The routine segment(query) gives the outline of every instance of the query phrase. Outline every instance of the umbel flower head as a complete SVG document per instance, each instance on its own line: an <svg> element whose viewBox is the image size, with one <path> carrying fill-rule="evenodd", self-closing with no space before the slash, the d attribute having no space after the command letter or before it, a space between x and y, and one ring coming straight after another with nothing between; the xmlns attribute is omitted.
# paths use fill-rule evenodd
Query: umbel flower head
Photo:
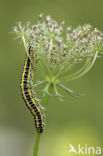
<svg viewBox="0 0 103 156"><path fill-rule="evenodd" d="M103 33L101 32L97 29L88 24L86 25L76 27L78 28L72 29L71 27L67 27L65 31L63 27L64 25L64 21L59 24L53 19L49 16L47 16L43 18L43 14L40 14L38 18L37 24L30 24L30 22L28 22L24 25L23 26L21 22L17 23L19 24L13 28L13 32L18 36L16 38L23 42L25 48L27 51L27 47L31 45L34 47L36 54L38 64L40 64L42 68L42 69L45 73L45 75L42 81L38 80L38 82L33 86L35 87L40 85L45 82L46 86L43 90L44 95L45 93L49 94L49 86L52 84L54 91L55 95L59 97L61 96L57 89L59 87L60 87L64 89L69 93L74 96L78 96L80 94L75 94L75 92L71 90L64 86L61 82L70 81L80 78L90 70L95 62L96 58L102 55L103 53ZM81 64L81 68L80 65L79 65L79 69L73 73L70 72L73 67L77 66L78 65L76 64Z"/></svg>

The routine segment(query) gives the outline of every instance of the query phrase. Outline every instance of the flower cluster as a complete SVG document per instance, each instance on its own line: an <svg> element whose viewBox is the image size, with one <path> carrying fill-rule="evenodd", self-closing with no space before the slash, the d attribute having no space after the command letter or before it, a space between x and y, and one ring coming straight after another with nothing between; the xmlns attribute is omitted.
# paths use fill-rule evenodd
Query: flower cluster
<svg viewBox="0 0 103 156"><path fill-rule="evenodd" d="M50 72L54 74L54 75L50 74L45 76L47 82L55 84L54 89L57 95L56 85L58 85L63 88L71 94L73 93L73 92L59 83L61 78L66 75L67 79L63 79L69 81L80 78L81 77L90 70L93 65L95 62L96 58L102 54L103 54L103 33L97 29L88 24L89 25L78 26L77 28L73 29L71 27L67 27L66 32L63 27L64 25L64 21L59 24L53 19L49 16L47 16L43 18L43 14L40 14L38 18L37 24L30 24L30 22L27 22L27 24L23 26L21 22L17 23L19 24L13 28L13 31L16 35L19 40L23 41L26 51L28 46L32 45L35 49L36 54L38 62L42 63L42 60ZM71 74L68 74L69 70L78 63L82 63L82 68L81 68L76 72ZM43 82L38 82L37 86Z"/></svg>
<svg viewBox="0 0 103 156"><path fill-rule="evenodd" d="M66 31L66 43L68 47L69 57L68 56L69 61L80 62L81 62L88 58L87 57L91 56L89 57L94 57L94 56L97 51L100 55L102 53L103 47L103 33L96 29L97 28L92 29L94 28L90 25L83 25L85 26L80 26L75 29L72 32L71 27L68 27Z"/></svg>
<svg viewBox="0 0 103 156"><path fill-rule="evenodd" d="M98 51L100 54L103 48L103 33L98 30L90 25L86 25L77 27L77 28L72 30L71 27L67 27L66 32L65 39L63 36L64 31L63 26L64 26L64 22L63 22L60 24L59 24L49 16L48 16L43 19L43 15L41 13L38 18L38 20L37 24L33 25L30 24L30 22L27 22L27 24L23 26L22 25L20 21L18 24L18 28L16 25L13 30L17 34L17 38L22 39L23 39L24 37L25 41L24 43L27 48L29 45L33 45L37 53L37 57L40 58L45 55L46 62L47 61L52 61L50 62L54 65L51 65L56 67L55 64L57 64L57 65L61 63L63 64L68 63L74 63L83 62L86 58L90 56L94 57L94 56L97 51Z"/></svg>

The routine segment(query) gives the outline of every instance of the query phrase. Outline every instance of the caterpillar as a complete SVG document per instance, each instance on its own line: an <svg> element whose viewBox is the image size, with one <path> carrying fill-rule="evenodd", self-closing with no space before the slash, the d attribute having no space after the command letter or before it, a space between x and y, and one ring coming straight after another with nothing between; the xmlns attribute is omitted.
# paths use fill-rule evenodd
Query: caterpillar
<svg viewBox="0 0 103 156"><path fill-rule="evenodd" d="M41 106L39 101L36 96L36 94L32 88L31 85L33 83L34 73L33 75L36 63L36 56L34 48L31 45L28 49L28 52L26 52L24 67L21 80L21 90L22 96L28 109L29 109L34 118L35 126L38 133L42 133L44 129L45 125L45 117L44 110Z"/></svg>

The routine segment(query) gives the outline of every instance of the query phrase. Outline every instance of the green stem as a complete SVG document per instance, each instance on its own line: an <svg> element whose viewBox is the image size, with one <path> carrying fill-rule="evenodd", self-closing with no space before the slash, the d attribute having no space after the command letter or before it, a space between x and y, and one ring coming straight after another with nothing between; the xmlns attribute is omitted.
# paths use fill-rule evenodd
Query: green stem
<svg viewBox="0 0 103 156"><path fill-rule="evenodd" d="M68 73L71 68L72 68L74 64L69 64L67 65L63 66L65 67L61 67L61 69L60 69L56 76L56 79L60 77L62 77Z"/></svg>
<svg viewBox="0 0 103 156"><path fill-rule="evenodd" d="M37 133L36 140L35 139L34 149L33 156L37 156L39 147L40 139L41 133ZM49 99L50 96L47 94L46 93L43 101L45 109L46 108L47 108L48 103ZM51 94L53 86L51 83L48 90Z"/></svg>
<svg viewBox="0 0 103 156"><path fill-rule="evenodd" d="M98 54L98 52L96 52L94 57L92 61L84 71L72 77L72 75L69 79L68 77L68 81L74 80L79 78L83 76L85 74L91 69L94 64Z"/></svg>
<svg viewBox="0 0 103 156"><path fill-rule="evenodd" d="M33 156L37 156L39 145L41 133L37 133L35 142L34 147L34 149Z"/></svg>
<svg viewBox="0 0 103 156"><path fill-rule="evenodd" d="M22 28L22 27L19 23L19 26L21 33L23 43L26 51L27 51L27 46L24 34L24 28Z"/></svg>
<svg viewBox="0 0 103 156"><path fill-rule="evenodd" d="M43 101L43 105L46 109L48 104L48 103L50 96L50 95L46 93L44 98ZM49 85L48 92L51 94L52 93L53 85L51 82Z"/></svg>
<svg viewBox="0 0 103 156"><path fill-rule="evenodd" d="M28 52L27 47L26 41L24 35L22 35L22 39L26 52L27 50Z"/></svg>
<svg viewBox="0 0 103 156"><path fill-rule="evenodd" d="M63 81L70 81L75 80L79 78L80 78L90 70L95 62L98 54L98 52L96 52L94 58L92 59L93 58L88 58L83 67L78 71L68 76L61 78L61 81L63 78Z"/></svg>

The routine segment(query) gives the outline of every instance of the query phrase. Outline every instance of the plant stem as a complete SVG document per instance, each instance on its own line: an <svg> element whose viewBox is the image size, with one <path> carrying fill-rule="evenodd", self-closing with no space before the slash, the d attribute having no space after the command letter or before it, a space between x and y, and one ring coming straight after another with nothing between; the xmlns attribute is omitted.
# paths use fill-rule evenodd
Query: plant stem
<svg viewBox="0 0 103 156"><path fill-rule="evenodd" d="M37 156L39 145L40 139L40 135L42 134L38 133L37 133L35 142L34 147L34 149L33 156Z"/></svg>
<svg viewBox="0 0 103 156"><path fill-rule="evenodd" d="M37 156L39 147L40 139L41 133L37 133L35 142L34 147L34 149L33 156ZM45 109L46 108L47 108L48 103L49 99L50 96L47 94L46 93L43 101ZM52 84L51 84L50 83L49 89L48 89L51 94L53 86Z"/></svg>

